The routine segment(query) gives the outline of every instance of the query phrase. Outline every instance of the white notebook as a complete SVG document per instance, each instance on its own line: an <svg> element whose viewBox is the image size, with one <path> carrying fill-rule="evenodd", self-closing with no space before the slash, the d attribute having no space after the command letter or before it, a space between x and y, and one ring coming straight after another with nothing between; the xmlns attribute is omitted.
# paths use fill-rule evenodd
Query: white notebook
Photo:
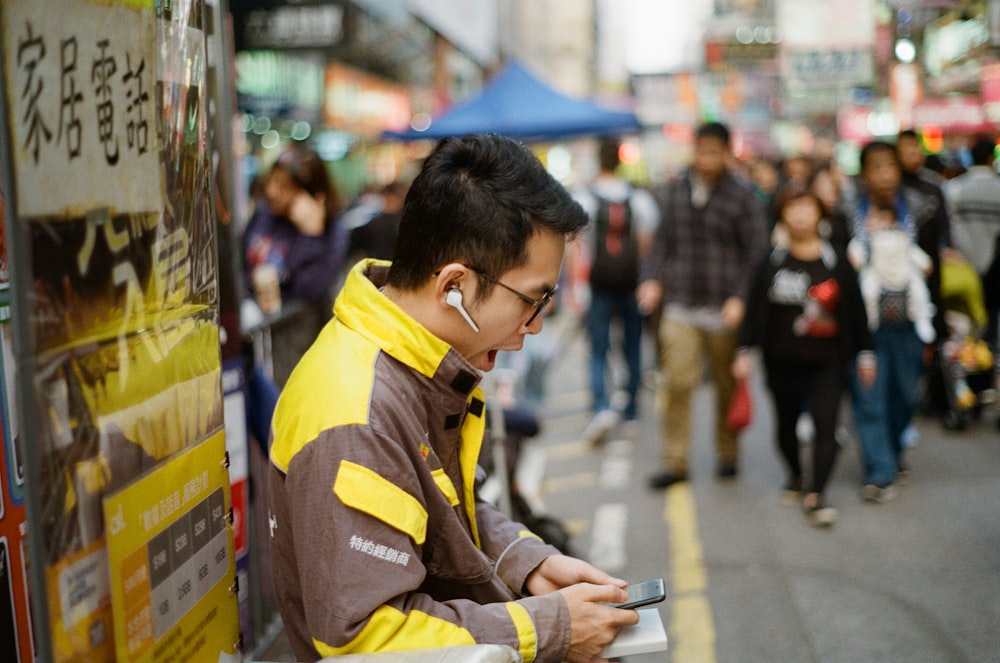
<svg viewBox="0 0 1000 663"><path fill-rule="evenodd" d="M601 658L614 658L630 655L663 651L667 651L667 636L659 612L656 608L638 609L639 621L636 625L623 627L619 632L615 640L601 651Z"/></svg>

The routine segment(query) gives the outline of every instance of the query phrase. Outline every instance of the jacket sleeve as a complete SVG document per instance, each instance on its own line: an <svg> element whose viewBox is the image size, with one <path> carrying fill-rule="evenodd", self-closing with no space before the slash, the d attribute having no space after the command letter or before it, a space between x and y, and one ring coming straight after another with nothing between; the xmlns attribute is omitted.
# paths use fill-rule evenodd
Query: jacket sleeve
<svg viewBox="0 0 1000 663"><path fill-rule="evenodd" d="M757 268L766 258L770 247L769 224L763 207L756 199L750 190L740 186L743 199L744 212L737 220L737 224L740 244L742 248L742 274L738 282L738 291L734 294L746 303L750 295L750 291Z"/></svg>
<svg viewBox="0 0 1000 663"><path fill-rule="evenodd" d="M567 604L559 593L516 600L481 603L464 597L438 601L427 592L434 581L423 557L425 545L435 537L449 534L429 530L419 479L399 446L359 434L347 438L314 440L291 461L285 480L286 515L294 542L293 556L300 583L306 631L320 657L485 643L507 645L519 651L526 661L557 662L566 654L569 640L569 620Z"/></svg>
<svg viewBox="0 0 1000 663"><path fill-rule="evenodd" d="M671 201L677 193L677 183L672 183L662 190L661 195L656 197L660 206L660 215L651 248L647 254L640 257L640 282L655 280L662 283L664 278L664 267L668 258L668 252L673 240L671 236L672 224L668 214L671 207Z"/></svg>
<svg viewBox="0 0 1000 663"><path fill-rule="evenodd" d="M868 322L866 308L862 297L857 273L848 261L841 256L838 278L841 287L842 299L841 311L843 319L841 323L843 331L847 336L847 355L844 359L851 360L860 352L873 350L873 342Z"/></svg>
<svg viewBox="0 0 1000 663"><path fill-rule="evenodd" d="M327 295L343 265L349 239L349 235L340 223L334 220L323 234L315 237L299 235L292 246L287 257L287 270L289 277L285 292L290 300L321 301Z"/></svg>
<svg viewBox="0 0 1000 663"><path fill-rule="evenodd" d="M523 596L525 581L532 571L547 557L560 554L558 549L545 543L525 526L509 519L491 504L481 501L477 505L477 519L483 552L496 564L496 574L513 593Z"/></svg>
<svg viewBox="0 0 1000 663"><path fill-rule="evenodd" d="M757 264L754 274L746 303L746 313L740 329L739 340L739 346L748 348L760 345L766 331L766 324L768 313L767 287L773 272L771 268L771 262L767 256Z"/></svg>

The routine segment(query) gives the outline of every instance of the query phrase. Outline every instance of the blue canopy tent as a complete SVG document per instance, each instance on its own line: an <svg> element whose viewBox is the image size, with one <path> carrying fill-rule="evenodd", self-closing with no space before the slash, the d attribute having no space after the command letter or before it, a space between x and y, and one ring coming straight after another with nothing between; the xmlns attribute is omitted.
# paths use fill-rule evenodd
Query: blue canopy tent
<svg viewBox="0 0 1000 663"><path fill-rule="evenodd" d="M456 106L432 121L426 130L385 131L384 138L406 140L435 139L472 133L495 133L525 141L544 141L584 135L606 135L638 132L641 126L634 113L612 110L598 106L588 101L572 98L553 90L528 71L518 61L511 61L485 85L478 96Z"/></svg>

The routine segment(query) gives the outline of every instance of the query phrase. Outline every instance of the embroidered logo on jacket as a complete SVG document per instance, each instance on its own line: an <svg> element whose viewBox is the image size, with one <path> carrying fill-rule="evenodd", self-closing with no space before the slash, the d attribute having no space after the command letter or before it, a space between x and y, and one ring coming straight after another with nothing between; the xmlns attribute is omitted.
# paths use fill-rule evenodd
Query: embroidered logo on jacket
<svg viewBox="0 0 1000 663"><path fill-rule="evenodd" d="M355 535L350 538L349 547L353 550L380 559L403 566L407 566L410 559L410 553L400 551L382 544L378 544L368 539Z"/></svg>

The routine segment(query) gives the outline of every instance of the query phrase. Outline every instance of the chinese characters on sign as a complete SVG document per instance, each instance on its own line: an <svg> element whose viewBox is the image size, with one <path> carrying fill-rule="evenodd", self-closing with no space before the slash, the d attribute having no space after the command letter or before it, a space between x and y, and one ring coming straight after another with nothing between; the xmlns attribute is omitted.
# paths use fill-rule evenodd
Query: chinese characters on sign
<svg viewBox="0 0 1000 663"><path fill-rule="evenodd" d="M152 13L124 4L107 8L78 0L71 0L66 12L52 12L44 3L16 0L4 4L4 24L8 26L9 38L5 43L4 64L12 88L11 103L19 210L22 216L79 215L93 208L107 208L115 213L161 210L155 118L155 19Z"/></svg>

